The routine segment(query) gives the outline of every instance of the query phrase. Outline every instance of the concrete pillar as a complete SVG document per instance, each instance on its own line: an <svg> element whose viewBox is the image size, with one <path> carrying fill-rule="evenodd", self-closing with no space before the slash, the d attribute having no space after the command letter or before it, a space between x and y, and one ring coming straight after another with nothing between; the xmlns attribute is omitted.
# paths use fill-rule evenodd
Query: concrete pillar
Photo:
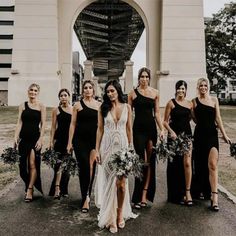
<svg viewBox="0 0 236 236"><path fill-rule="evenodd" d="M125 72L125 80L124 89L124 93L128 94L133 88L133 64L135 64L131 61L126 61L125 64L126 67Z"/></svg>
<svg viewBox="0 0 236 236"><path fill-rule="evenodd" d="M92 80L92 68L93 64L92 61L88 60L87 59L84 63L84 80Z"/></svg>

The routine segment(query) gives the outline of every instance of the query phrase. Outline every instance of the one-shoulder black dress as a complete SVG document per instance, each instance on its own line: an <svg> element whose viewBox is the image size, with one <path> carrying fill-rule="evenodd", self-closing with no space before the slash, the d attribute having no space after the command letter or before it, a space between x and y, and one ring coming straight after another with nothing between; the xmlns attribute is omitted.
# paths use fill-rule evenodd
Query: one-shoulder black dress
<svg viewBox="0 0 236 236"><path fill-rule="evenodd" d="M168 202L176 203L180 203L183 199L185 195L185 189L186 191L185 182L184 167L183 160L183 156L175 155L177 156L174 156L172 161L168 159L167 170L167 198ZM174 106L170 113L170 120L169 125L172 130L177 134L175 135L179 135L182 133L191 137L192 135L190 123L191 117L191 111L189 108L182 106L181 105L177 103L175 99L172 99ZM170 138L168 138L168 144L172 144L170 143L174 141Z"/></svg>
<svg viewBox="0 0 236 236"><path fill-rule="evenodd" d="M98 110L90 108L81 100L80 102L83 109L77 112L77 118L75 134L73 140L73 145L78 164L79 170L79 174L80 184L82 199L81 206L83 206L85 200L87 195L90 196L91 194L92 186L94 178L95 170L95 164L94 162L93 174L90 180L90 153L92 149L95 149L96 143L96 134L97 128Z"/></svg>
<svg viewBox="0 0 236 236"><path fill-rule="evenodd" d="M66 112L59 106L58 108L59 112L59 114L57 114L57 127L54 136L55 143L54 144L54 149L55 151L60 153L59 159L60 158L61 159L63 155L67 154L67 148L69 133L70 124L71 120L71 114L70 114ZM68 186L70 175L66 172L62 172L62 174L60 184L60 194L64 195L68 195ZM54 176L49 193L49 196L54 196L55 192L55 185L57 173L60 167L60 164L57 164L54 170Z"/></svg>
<svg viewBox="0 0 236 236"><path fill-rule="evenodd" d="M133 141L135 150L141 159L145 160L145 151L148 141L152 141L154 147L157 141L157 131L156 122L154 116L155 100L151 98L146 97L139 93L137 89L135 89L136 97L133 101L133 105L135 113L135 117L133 127ZM156 165L156 157L154 151L150 159L150 170L151 168L150 180L147 191L147 199L152 202L153 202L155 194L156 188L156 179L155 175ZM147 167L144 167L143 172L143 176L142 180L135 178L135 183L134 190L132 198L132 202L136 204L137 203L141 202L142 198L142 192L143 192L147 174Z"/></svg>
<svg viewBox="0 0 236 236"><path fill-rule="evenodd" d="M28 167L28 157L33 149L35 156L35 160L37 176L34 186L42 193L42 187L40 175L40 164L41 166L40 150L36 151L35 146L40 136L40 131L39 127L41 120L41 111L33 109L32 109L28 106L28 102L25 102L25 108L22 112L21 116L22 124L21 130L19 136L20 139L19 146L20 162L19 167L20 171L20 175L25 184L25 191L27 191L30 179L30 175Z"/></svg>
<svg viewBox="0 0 236 236"><path fill-rule="evenodd" d="M218 131L217 130L215 120L216 114L216 110L215 108L201 103L197 97L196 100L196 106L194 110L196 121L196 125L194 133L194 150L193 154L194 172L194 179L193 186L195 191L193 195L198 197L201 193L207 199L209 199L211 195L211 189L209 180L208 157L211 149L214 147L219 151Z"/></svg>

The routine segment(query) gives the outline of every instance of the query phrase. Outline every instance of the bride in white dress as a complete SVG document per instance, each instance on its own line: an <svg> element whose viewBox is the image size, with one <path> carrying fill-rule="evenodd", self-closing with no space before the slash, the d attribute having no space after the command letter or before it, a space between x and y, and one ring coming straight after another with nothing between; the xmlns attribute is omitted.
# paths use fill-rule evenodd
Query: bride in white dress
<svg viewBox="0 0 236 236"><path fill-rule="evenodd" d="M133 143L132 136L132 114L131 107L127 104L125 102L120 84L117 80L110 80L106 85L104 91L103 102L98 114L98 124L96 144L97 162L101 165L98 165L98 171L95 189L95 205L101 209L98 216L98 226L102 228L107 227L111 233L116 233L119 228L125 228L125 220L138 217L134 214L133 214L131 209L128 185L128 179L124 177L117 178L115 170L108 165L109 158L111 155L119 150L127 148Z"/></svg>

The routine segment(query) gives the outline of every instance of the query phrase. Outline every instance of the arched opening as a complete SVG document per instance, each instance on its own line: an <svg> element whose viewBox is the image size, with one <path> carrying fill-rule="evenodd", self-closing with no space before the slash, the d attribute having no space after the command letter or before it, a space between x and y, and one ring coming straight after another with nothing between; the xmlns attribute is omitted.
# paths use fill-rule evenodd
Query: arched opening
<svg viewBox="0 0 236 236"><path fill-rule="evenodd" d="M79 13L75 20L73 28L77 39L77 43L73 39L73 50L79 51L79 64L83 64L82 58L83 58L81 50L78 44L79 42L85 55L86 62L84 65L84 73L82 73L85 79L93 79L97 81L100 86L110 79L120 79L121 84L123 83L126 92L131 89L135 83L132 79L137 77L137 72L140 66L146 66L146 34L145 27L146 23L135 8L125 1L115 0L99 0L91 3L85 7ZM76 93L75 97L78 97L80 86L77 86L77 90L72 91ZM77 85L81 83L81 81L75 81L71 84Z"/></svg>

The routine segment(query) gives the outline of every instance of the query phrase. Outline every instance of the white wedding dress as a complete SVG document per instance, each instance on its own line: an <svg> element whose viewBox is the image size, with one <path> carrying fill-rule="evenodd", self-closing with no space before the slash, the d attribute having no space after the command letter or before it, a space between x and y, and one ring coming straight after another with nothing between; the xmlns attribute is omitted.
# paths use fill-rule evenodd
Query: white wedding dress
<svg viewBox="0 0 236 236"><path fill-rule="evenodd" d="M119 150L124 149L128 147L128 142L126 130L126 126L128 117L128 111L127 104L124 104L121 116L118 122L115 123L110 110L104 120L104 131L103 136L101 142L100 149L101 165L98 165L98 171L96 183L95 188L95 204L100 210L98 217L98 226L102 228L107 227L111 225L116 225L117 217L117 209L118 205L117 198L116 175L115 171L108 166L109 157L114 153ZM123 205L123 214L124 220L131 218L136 218L138 215L133 214L131 208L130 202L130 198L128 186L128 179L126 179L125 193L125 197Z"/></svg>

